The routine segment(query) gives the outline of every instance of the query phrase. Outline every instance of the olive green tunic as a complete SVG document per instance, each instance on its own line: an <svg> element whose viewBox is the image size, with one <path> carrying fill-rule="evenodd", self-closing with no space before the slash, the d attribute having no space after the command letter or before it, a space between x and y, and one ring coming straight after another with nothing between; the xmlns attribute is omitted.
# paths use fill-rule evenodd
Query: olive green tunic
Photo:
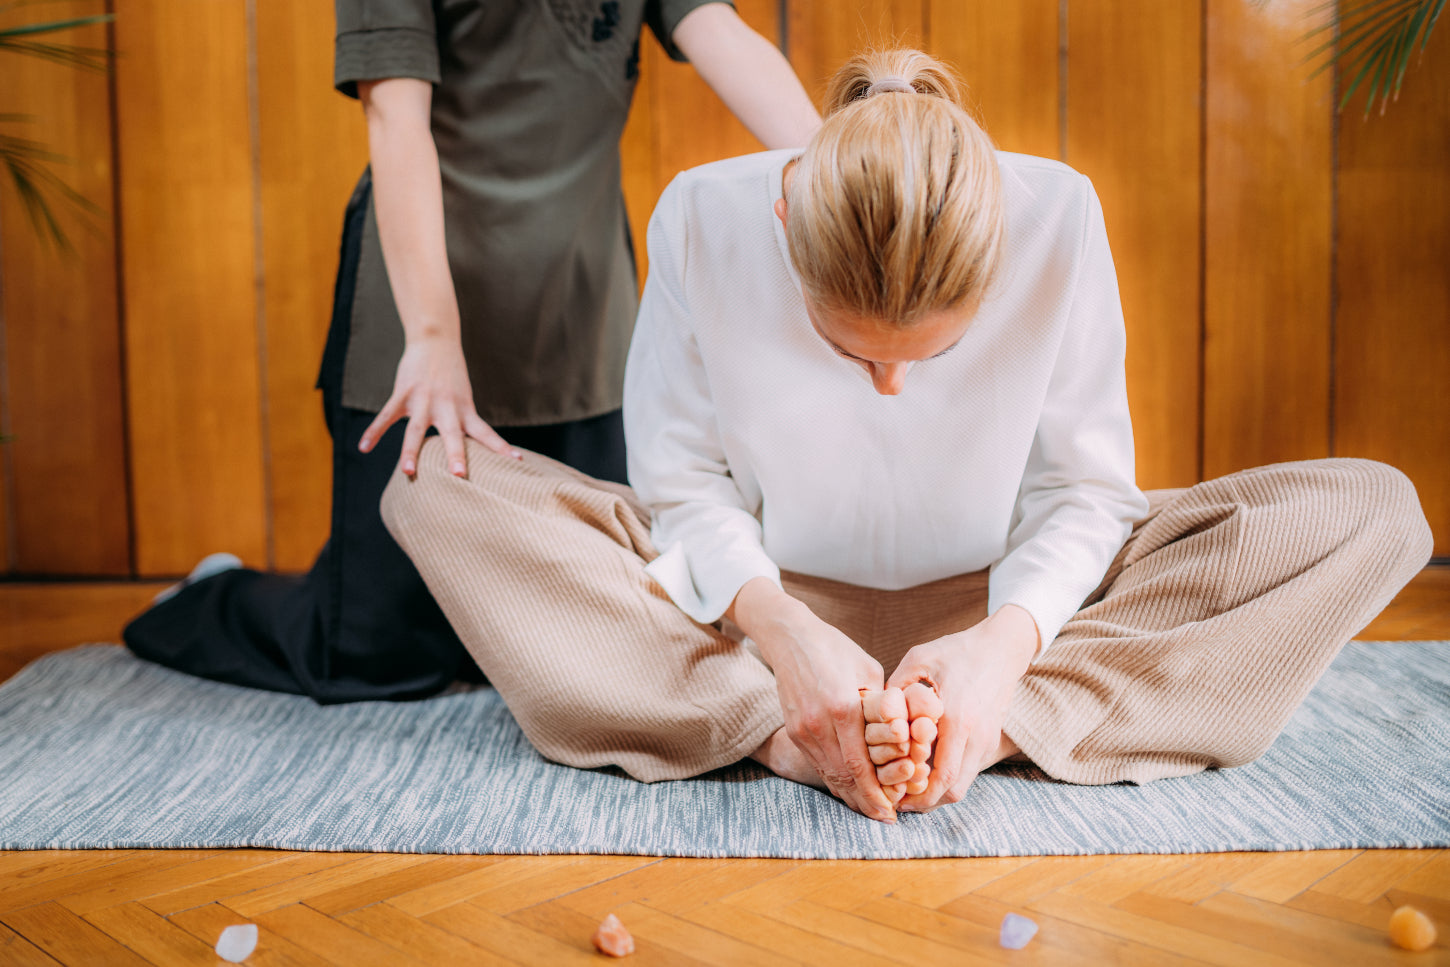
<svg viewBox="0 0 1450 967"><path fill-rule="evenodd" d="M478 411L487 422L503 426L536 425L581 419L620 408L625 357L638 301L634 261L620 180L620 140L638 72L640 28L646 22L672 58L684 59L670 39L680 19L709 0L337 0L336 89L356 97L356 82L394 77L420 78L434 83L431 126L440 158L448 254L461 317L462 343ZM391 393L405 337L383 263L374 210L368 205L342 385L343 406L380 411Z"/></svg>

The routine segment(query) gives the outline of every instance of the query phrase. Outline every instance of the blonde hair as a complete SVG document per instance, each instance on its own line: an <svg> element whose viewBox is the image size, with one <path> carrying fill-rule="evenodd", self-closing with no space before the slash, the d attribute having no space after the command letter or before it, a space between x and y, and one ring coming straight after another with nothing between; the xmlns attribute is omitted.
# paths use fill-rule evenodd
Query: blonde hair
<svg viewBox="0 0 1450 967"><path fill-rule="evenodd" d="M896 328L908 328L932 312L977 303L998 271L1003 235L1003 206L993 142L962 106L962 86L948 67L918 50L870 51L853 57L834 75L827 92L824 123L796 164L786 202L788 247L809 298L826 309L851 313Z"/></svg>

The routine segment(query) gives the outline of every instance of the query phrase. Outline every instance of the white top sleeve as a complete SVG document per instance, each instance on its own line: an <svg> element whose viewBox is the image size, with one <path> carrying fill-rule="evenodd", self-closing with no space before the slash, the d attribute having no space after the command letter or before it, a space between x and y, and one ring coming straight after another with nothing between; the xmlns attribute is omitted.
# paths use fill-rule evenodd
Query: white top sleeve
<svg viewBox="0 0 1450 967"><path fill-rule="evenodd" d="M1134 448L1127 400L1124 363L1126 336L1117 283L1100 204L1089 183L1086 187L1082 249L1069 317L1053 369L1021 484L1005 555L992 567L989 588L989 613L1010 602L1026 609L1035 619L1045 649L1098 584L1137 520L1147 512L1147 501L1134 482Z"/></svg>
<svg viewBox="0 0 1450 967"><path fill-rule="evenodd" d="M720 619L742 586L757 576L779 582L779 569L764 551L758 506L751 506L732 477L718 434L715 409L698 344L692 331L686 279L690 252L682 192L676 179L662 195L649 223L647 238L650 266L628 359L623 413L627 443L629 481L653 513L652 538L661 555L646 568L686 613L704 624Z"/></svg>

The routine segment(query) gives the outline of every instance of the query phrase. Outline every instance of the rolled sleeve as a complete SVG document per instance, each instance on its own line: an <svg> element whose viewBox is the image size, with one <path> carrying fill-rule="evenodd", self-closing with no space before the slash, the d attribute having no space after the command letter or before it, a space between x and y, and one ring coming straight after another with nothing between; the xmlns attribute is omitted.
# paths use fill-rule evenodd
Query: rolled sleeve
<svg viewBox="0 0 1450 967"><path fill-rule="evenodd" d="M989 612L1009 603L1025 608L1036 620L1044 651L1101 580L1137 520L1147 512L1147 500L1135 484L1134 451L1124 369L1126 337L1116 279L1100 204L1085 178L1083 239L1073 299L1021 486L1005 556L992 567L989 585Z"/></svg>
<svg viewBox="0 0 1450 967"><path fill-rule="evenodd" d="M437 85L441 77L435 18L431 0L335 0L337 31L335 45L334 84L338 91L350 97L357 97L357 82L400 77L418 78Z"/></svg>
<svg viewBox="0 0 1450 967"><path fill-rule="evenodd" d="M646 7L645 18L647 24L669 57L677 62L685 62L689 60L673 41L674 31L685 17L696 9L709 3L723 3L734 8L733 0L649 0Z"/></svg>

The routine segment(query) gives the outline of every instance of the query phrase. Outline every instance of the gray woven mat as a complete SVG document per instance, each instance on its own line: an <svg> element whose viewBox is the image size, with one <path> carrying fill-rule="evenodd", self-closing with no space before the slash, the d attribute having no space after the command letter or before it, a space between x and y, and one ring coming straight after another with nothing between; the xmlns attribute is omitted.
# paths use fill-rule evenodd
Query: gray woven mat
<svg viewBox="0 0 1450 967"><path fill-rule="evenodd" d="M863 819L826 795L743 765L689 781L644 785L612 771L581 771L549 763L534 753L494 691L486 689L419 702L319 707L309 700L205 682L140 661L116 646L90 646L44 657L0 688L0 848L262 847L313 850L509 853L608 853L701 856L859 858L1450 846L1450 643L1354 643L1347 647L1268 754L1250 766L1138 786L1079 787L1053 782L1030 767L1002 768L982 776L962 803L886 826Z"/></svg>

